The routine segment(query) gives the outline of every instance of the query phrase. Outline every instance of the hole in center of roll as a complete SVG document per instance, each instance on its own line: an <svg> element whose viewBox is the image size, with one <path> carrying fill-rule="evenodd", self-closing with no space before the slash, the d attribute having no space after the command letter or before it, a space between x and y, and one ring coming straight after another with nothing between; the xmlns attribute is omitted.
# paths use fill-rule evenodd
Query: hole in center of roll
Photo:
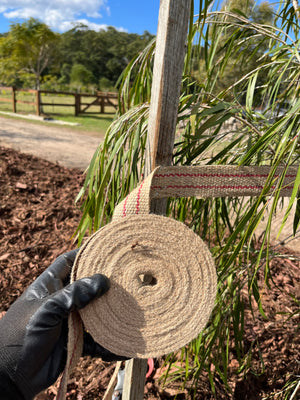
<svg viewBox="0 0 300 400"><path fill-rule="evenodd" d="M146 273L144 274L139 274L139 279L143 287L144 286L155 286L157 283L157 279L150 273Z"/></svg>

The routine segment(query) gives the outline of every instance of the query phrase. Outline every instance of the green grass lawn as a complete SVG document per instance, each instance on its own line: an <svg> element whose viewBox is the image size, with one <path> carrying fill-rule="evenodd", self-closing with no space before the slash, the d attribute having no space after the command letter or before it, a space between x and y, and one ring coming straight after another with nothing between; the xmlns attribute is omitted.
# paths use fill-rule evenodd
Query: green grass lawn
<svg viewBox="0 0 300 400"><path fill-rule="evenodd" d="M52 103L52 105L43 106L42 115L48 116L55 119L67 122L78 123L78 126L72 126L71 128L80 132L86 132L96 136L103 136L109 126L113 120L116 111L114 107L105 107L105 113L99 114L100 106L92 106L88 109L89 114L84 113L77 116L73 115L75 114L73 105L74 103L74 96L61 95L41 94L41 103ZM0 98L8 100L6 101L0 101L0 111L8 112L12 112L11 92L2 90L0 90ZM36 108L35 104L25 104L16 102L17 114L31 114L36 115ZM17 100L30 103L35 103L35 93L17 92ZM87 103L92 102L95 98L83 97L82 102ZM66 104L70 104L70 106L54 106L59 103ZM38 123L45 123L43 122L34 121Z"/></svg>

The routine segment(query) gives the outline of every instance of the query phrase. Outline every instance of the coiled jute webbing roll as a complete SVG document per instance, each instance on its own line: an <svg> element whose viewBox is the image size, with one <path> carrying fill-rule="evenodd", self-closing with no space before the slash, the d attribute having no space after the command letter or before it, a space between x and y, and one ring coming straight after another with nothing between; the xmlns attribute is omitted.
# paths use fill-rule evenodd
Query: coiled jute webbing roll
<svg viewBox="0 0 300 400"><path fill-rule="evenodd" d="M132 358L145 358L159 356L178 349L193 339L205 327L214 303L216 288L216 275L214 263L210 254L200 237L183 224L169 218L153 215L132 215L120 220L115 220L96 233L84 246L79 254L73 273L73 279L78 279L99 272L109 277L111 286L107 294L100 299L88 305L81 314L85 327L93 336L96 341L114 353Z"/></svg>
<svg viewBox="0 0 300 400"><path fill-rule="evenodd" d="M200 197L255 196L260 195L270 171L270 167L200 166L198 167L159 167L116 207L112 222L99 230L83 245L75 261L71 281L98 273L102 273L109 277L111 284L110 290L98 300L94 301L78 314L74 312L69 318L68 358L57 399L64 399L69 372L76 363L82 352L82 321L95 340L112 352L129 357L145 358L158 356L177 350L197 336L206 324L213 307L217 283L214 263L209 251L203 241L183 224L169 218L149 214L151 198L199 196ZM280 196L290 196L295 182L297 171L297 167L288 169ZM276 191L276 181L284 169L278 168L269 191Z"/></svg>

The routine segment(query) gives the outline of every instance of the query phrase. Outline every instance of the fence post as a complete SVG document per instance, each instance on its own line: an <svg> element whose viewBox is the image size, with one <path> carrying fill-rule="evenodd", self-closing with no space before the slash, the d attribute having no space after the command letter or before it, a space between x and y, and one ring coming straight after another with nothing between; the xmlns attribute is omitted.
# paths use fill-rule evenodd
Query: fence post
<svg viewBox="0 0 300 400"><path fill-rule="evenodd" d="M76 93L74 94L75 98L75 116L78 116L80 114L81 104L81 98L79 93Z"/></svg>
<svg viewBox="0 0 300 400"><path fill-rule="evenodd" d="M36 90L36 112L39 117L41 114L41 104L40 91L38 90Z"/></svg>
<svg viewBox="0 0 300 400"><path fill-rule="evenodd" d="M16 91L15 87L12 87L12 105L13 113L16 113Z"/></svg>
<svg viewBox="0 0 300 400"><path fill-rule="evenodd" d="M100 100L100 113L104 114L105 112L105 100L103 96L104 95L101 95Z"/></svg>

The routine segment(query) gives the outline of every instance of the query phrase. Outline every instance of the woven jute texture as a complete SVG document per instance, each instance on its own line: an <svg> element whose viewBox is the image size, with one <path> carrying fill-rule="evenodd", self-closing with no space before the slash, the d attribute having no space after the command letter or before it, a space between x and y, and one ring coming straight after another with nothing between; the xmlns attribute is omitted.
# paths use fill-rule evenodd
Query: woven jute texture
<svg viewBox="0 0 300 400"><path fill-rule="evenodd" d="M177 350L197 336L206 324L213 307L216 290L216 275L214 263L209 251L201 239L185 225L169 218L153 215L133 215L109 224L94 234L82 248L79 253L74 266L72 279L74 280L97 273L104 273L110 280L111 286L107 294L87 306L80 314L86 328L97 342L114 353L132 358L142 358L155 357Z"/></svg>
<svg viewBox="0 0 300 400"><path fill-rule="evenodd" d="M69 328L68 337L68 348L66 365L63 374L61 378L60 384L56 398L56 400L64 400L66 396L67 385L70 373L77 363L82 354L83 346L83 331L82 322L80 316L78 312L74 312L69 316L68 323L68 330Z"/></svg>
<svg viewBox="0 0 300 400"><path fill-rule="evenodd" d="M136 214L149 213L151 199L156 199L170 197L192 197L194 196L202 198L215 197L259 196L262 192L271 170L270 166L212 166L202 165L200 166L182 166L158 167L132 192L127 197L124 201L117 206L114 212L114 218L121 218L131 214ZM290 167L285 174L280 195L282 197L291 195L297 174L298 167ZM278 167L273 177L270 181L268 195L276 193L279 179L285 168Z"/></svg>

